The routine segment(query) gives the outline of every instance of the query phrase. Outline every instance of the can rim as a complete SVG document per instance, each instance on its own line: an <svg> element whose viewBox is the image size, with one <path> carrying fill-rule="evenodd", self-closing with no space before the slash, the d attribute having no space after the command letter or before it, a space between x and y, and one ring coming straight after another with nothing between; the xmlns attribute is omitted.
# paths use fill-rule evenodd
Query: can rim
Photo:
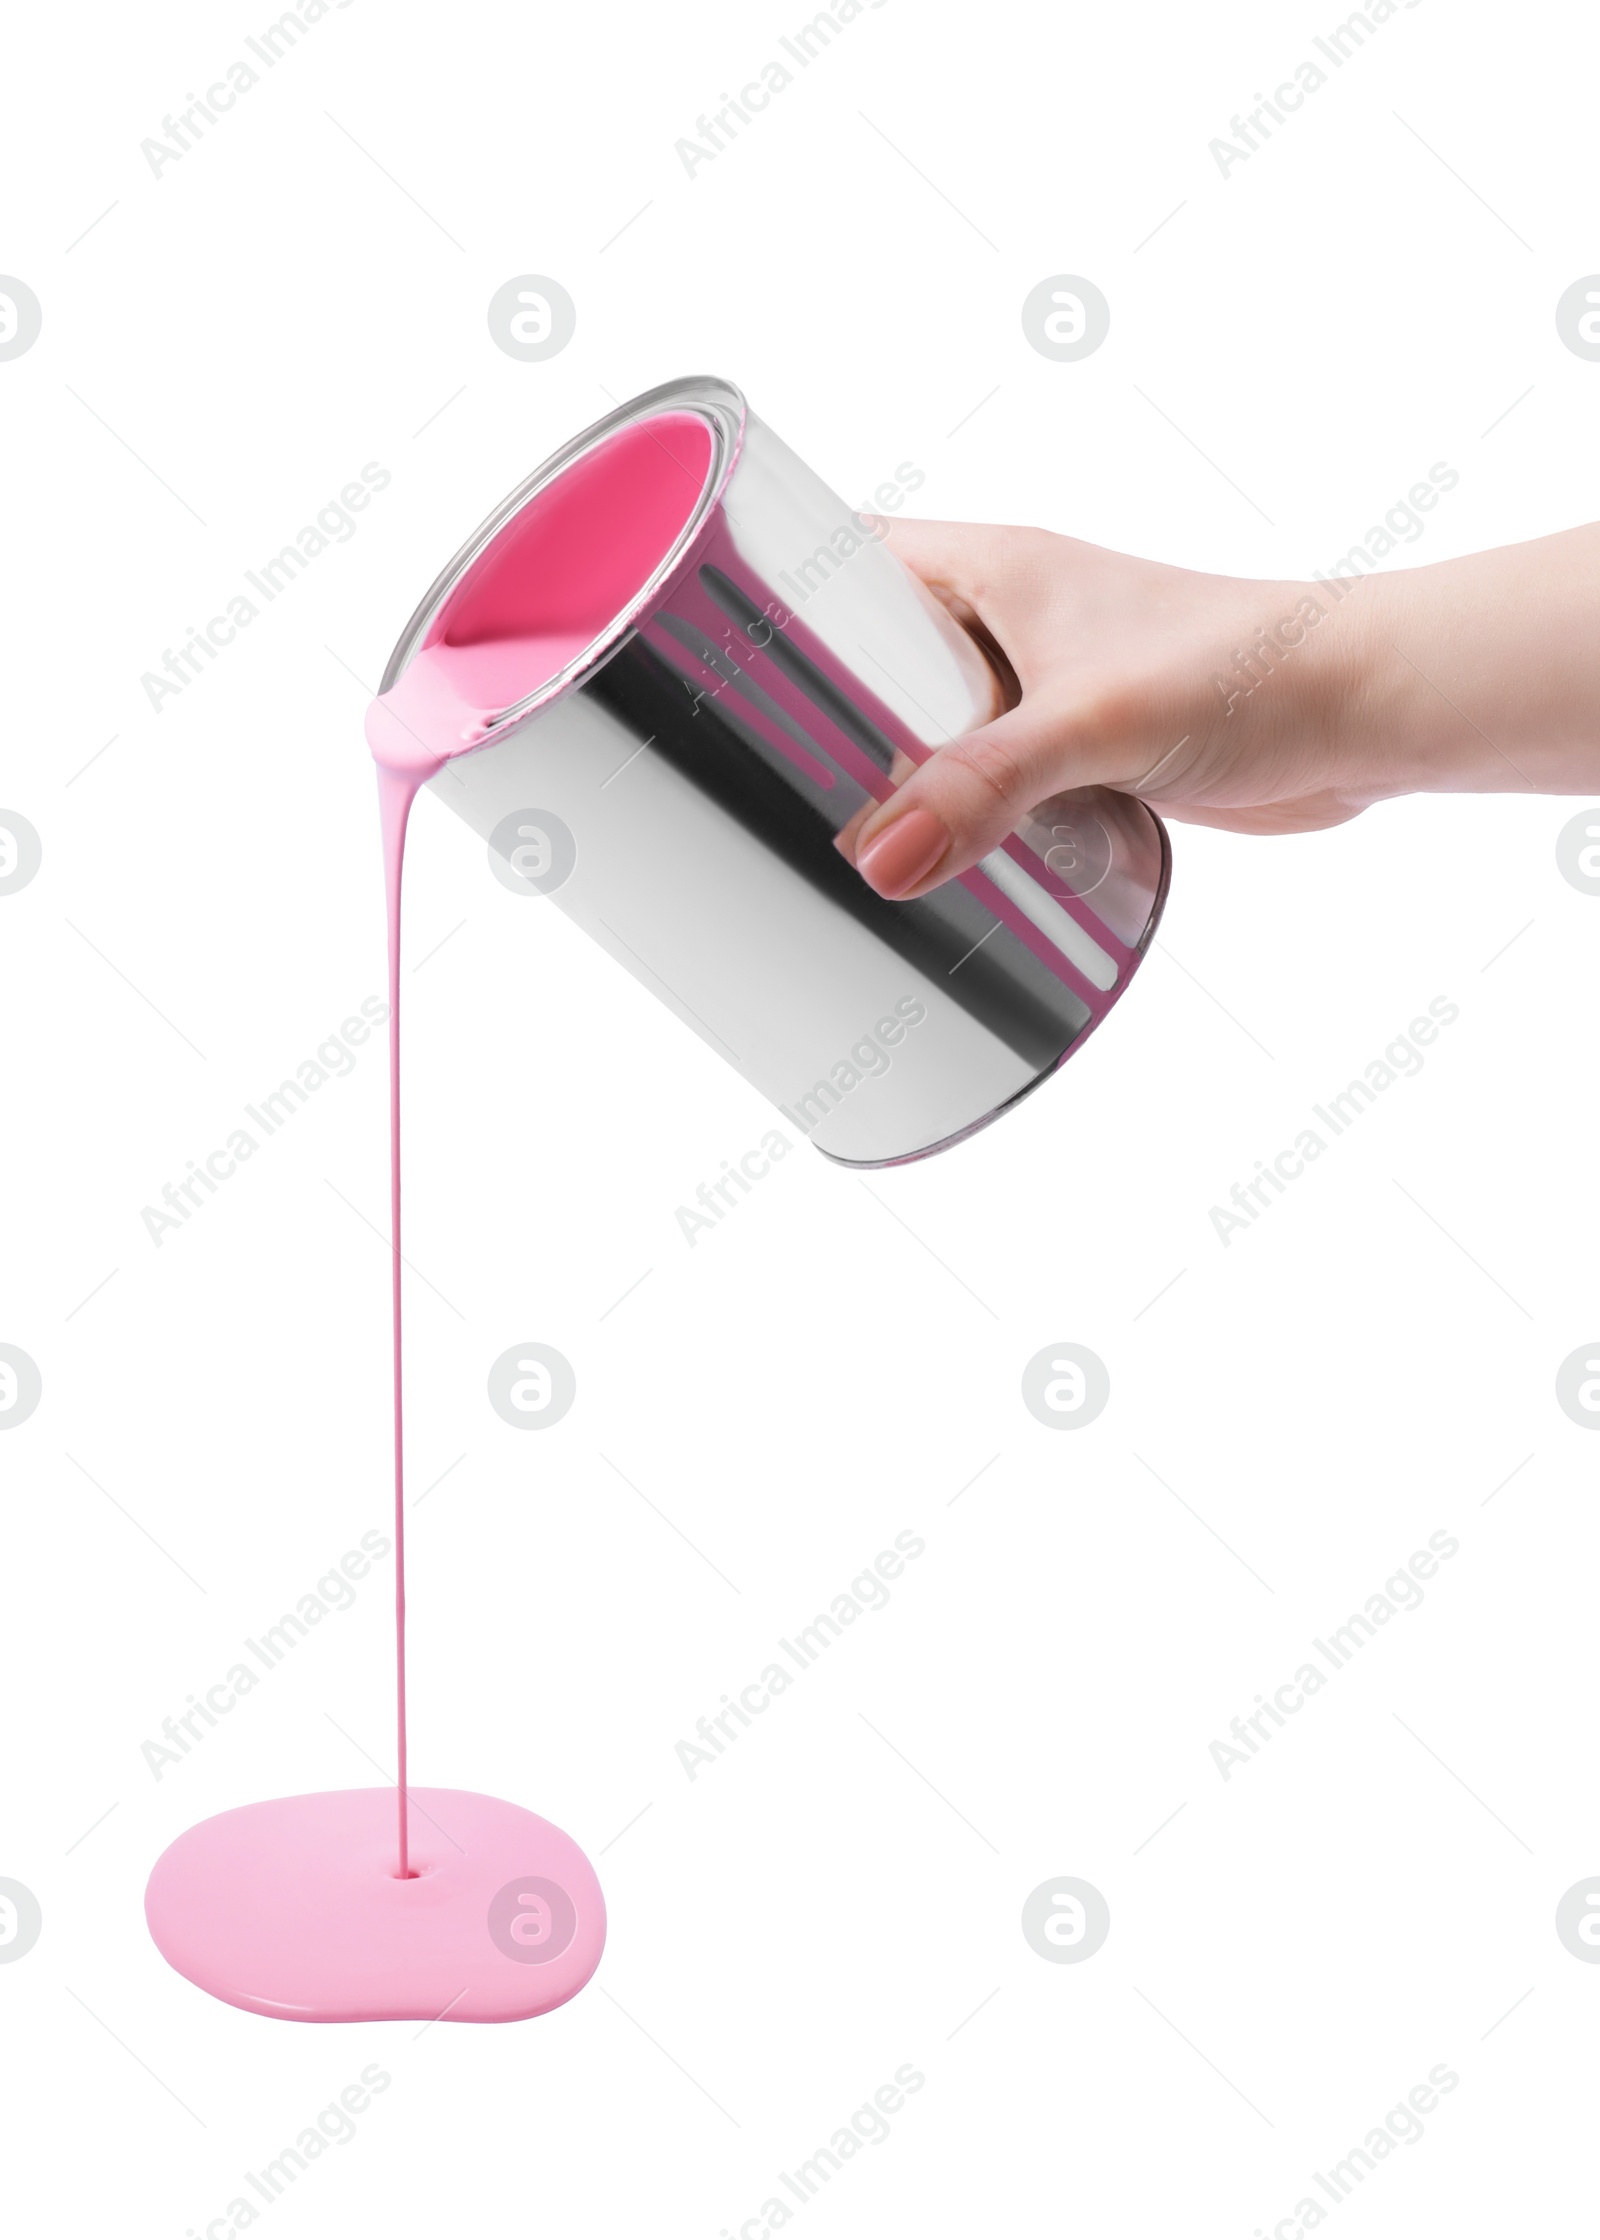
<svg viewBox="0 0 1600 2240"><path fill-rule="evenodd" d="M439 573L401 631L378 685L380 697L393 687L465 575L507 525L530 503L583 457L627 426L668 411L692 412L708 428L713 454L699 499L664 556L633 597L570 663L494 716L477 745L487 745L531 713L576 690L633 637L645 613L659 598L722 498L740 455L748 416L747 401L738 386L716 375L686 376L657 386L613 409L554 452L487 515Z"/></svg>

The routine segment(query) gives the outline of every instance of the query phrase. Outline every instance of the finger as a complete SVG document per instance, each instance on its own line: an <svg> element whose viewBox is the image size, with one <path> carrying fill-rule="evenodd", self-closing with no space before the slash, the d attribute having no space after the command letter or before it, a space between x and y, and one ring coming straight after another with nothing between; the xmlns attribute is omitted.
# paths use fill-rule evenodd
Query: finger
<svg viewBox="0 0 1600 2240"><path fill-rule="evenodd" d="M969 867L997 846L1037 803L1068 787L1099 782L1110 774L1106 747L1087 739L1077 718L1035 697L939 750L863 822L856 835L855 867L875 891L889 899L909 899L923 894Z"/></svg>
<svg viewBox="0 0 1600 2240"><path fill-rule="evenodd" d="M869 817L874 814L878 804L869 796L835 835L834 845L853 864L855 860L858 837ZM897 747L894 752L889 777L892 786L898 789L919 765Z"/></svg>

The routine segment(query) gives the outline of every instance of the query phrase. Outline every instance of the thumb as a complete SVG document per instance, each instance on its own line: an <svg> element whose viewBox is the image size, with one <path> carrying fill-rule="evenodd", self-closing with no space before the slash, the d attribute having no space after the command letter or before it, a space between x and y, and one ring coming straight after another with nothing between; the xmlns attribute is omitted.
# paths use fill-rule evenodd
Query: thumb
<svg viewBox="0 0 1600 2240"><path fill-rule="evenodd" d="M939 750L918 768L889 800L879 805L854 835L854 866L874 891L891 900L916 899L974 864L1003 841L1036 804L1069 785L1093 783L1101 774L1070 713L1048 710L1041 697L1025 697L1021 704Z"/></svg>

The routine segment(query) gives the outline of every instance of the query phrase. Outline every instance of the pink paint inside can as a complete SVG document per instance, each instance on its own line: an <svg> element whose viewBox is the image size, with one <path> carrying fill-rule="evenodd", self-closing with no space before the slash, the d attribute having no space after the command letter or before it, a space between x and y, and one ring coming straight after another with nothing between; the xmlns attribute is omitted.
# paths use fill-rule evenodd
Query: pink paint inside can
<svg viewBox="0 0 1600 2240"><path fill-rule="evenodd" d="M698 508L715 449L707 423L689 413L670 411L629 424L581 455L517 511L452 588L402 675L369 709L366 734L379 769L430 777L446 759L479 745L505 713L552 684L592 649L597 650L624 626Z"/></svg>

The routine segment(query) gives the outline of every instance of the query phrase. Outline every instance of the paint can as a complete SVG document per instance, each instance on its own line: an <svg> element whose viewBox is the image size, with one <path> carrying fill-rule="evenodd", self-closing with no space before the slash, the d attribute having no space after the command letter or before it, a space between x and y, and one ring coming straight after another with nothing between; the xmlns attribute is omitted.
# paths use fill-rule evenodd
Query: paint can
<svg viewBox="0 0 1600 2240"><path fill-rule="evenodd" d="M428 782L505 863L507 880L544 892L835 1161L870 1168L918 1159L970 1136L1051 1077L1123 996L1151 939L1166 896L1171 856L1161 821L1137 799L1094 787L1053 797L978 865L923 900L893 903L871 892L834 841L934 750L1000 712L1002 687L985 653L864 522L718 378L667 383L611 413L557 452L494 511L438 577L402 634L382 680L390 694L420 650L438 643L492 657L494 686L471 738Z"/></svg>

